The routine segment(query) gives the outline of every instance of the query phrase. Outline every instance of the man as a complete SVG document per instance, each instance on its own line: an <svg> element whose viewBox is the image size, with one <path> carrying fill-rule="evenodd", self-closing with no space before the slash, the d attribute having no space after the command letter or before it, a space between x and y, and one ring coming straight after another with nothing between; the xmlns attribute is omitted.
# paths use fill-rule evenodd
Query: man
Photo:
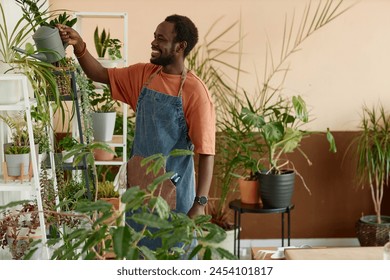
<svg viewBox="0 0 390 280"><path fill-rule="evenodd" d="M131 156L147 157L157 153L169 154L173 149L181 149L194 150L199 156L197 184L196 189L193 156L177 157L168 157L166 169L175 173L176 193L176 211L184 213L191 217L205 213L205 207L212 179L215 149L215 114L211 97L204 83L192 72L185 68L185 58L198 41L198 30L188 17L177 15L171 15L158 25L154 33L154 39L151 43L151 54L150 63L139 63L128 67L107 69L103 67L88 51L85 43L79 34L71 28L63 25L58 25L61 37L63 41L73 46L75 55L87 76L94 81L104 83L110 86L113 98L128 103L136 113L136 132Z"/></svg>

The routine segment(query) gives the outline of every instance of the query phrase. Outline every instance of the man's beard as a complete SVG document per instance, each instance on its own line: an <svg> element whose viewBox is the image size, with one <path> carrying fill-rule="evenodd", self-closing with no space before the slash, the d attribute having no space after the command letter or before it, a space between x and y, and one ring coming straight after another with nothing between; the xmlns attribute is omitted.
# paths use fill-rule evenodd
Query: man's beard
<svg viewBox="0 0 390 280"><path fill-rule="evenodd" d="M172 64L174 61L174 57L173 50L171 50L170 54L163 56L165 55L158 56L160 57L154 58L152 57L150 60L150 62L156 65L166 66Z"/></svg>

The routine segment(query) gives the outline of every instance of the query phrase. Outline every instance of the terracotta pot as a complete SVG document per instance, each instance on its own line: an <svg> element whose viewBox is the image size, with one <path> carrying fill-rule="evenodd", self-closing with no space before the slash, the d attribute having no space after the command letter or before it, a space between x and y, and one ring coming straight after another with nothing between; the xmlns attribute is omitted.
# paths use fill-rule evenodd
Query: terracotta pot
<svg viewBox="0 0 390 280"><path fill-rule="evenodd" d="M99 200L103 200L112 204L115 210L119 210L120 203L120 199L118 198L113 197L111 198L102 198Z"/></svg>
<svg viewBox="0 0 390 280"><path fill-rule="evenodd" d="M96 161L110 161L114 159L114 154L113 154L101 149L95 149L94 152L94 157ZM113 147L110 148L114 151L116 149Z"/></svg>
<svg viewBox="0 0 390 280"><path fill-rule="evenodd" d="M259 185L258 180L247 180L240 178L238 182L239 184L240 191L241 197L241 201L242 203L251 204L256 204L260 203L259 194Z"/></svg>

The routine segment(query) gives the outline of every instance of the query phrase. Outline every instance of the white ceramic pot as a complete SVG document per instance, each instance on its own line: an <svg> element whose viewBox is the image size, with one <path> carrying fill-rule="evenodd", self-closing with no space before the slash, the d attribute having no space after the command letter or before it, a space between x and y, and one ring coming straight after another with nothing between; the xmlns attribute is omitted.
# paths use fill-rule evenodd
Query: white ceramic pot
<svg viewBox="0 0 390 280"><path fill-rule="evenodd" d="M73 163L74 156L69 157L71 158L63 159L63 161L65 163ZM65 151L65 150L60 153L62 153L62 157L64 158L69 152L70 151Z"/></svg>
<svg viewBox="0 0 390 280"><path fill-rule="evenodd" d="M96 59L100 62L103 67L108 68L113 68L118 67L119 63L119 61L118 60L114 60L102 58L101 58Z"/></svg>
<svg viewBox="0 0 390 280"><path fill-rule="evenodd" d="M104 113L94 112L91 115L92 119L92 123L94 140L98 142L107 142L112 141L115 125L116 116L116 112L108 112Z"/></svg>
<svg viewBox="0 0 390 280"><path fill-rule="evenodd" d="M3 105L14 104L20 101L22 96L22 86L20 80L3 80L1 81L0 82L1 83L0 90L0 104Z"/></svg>

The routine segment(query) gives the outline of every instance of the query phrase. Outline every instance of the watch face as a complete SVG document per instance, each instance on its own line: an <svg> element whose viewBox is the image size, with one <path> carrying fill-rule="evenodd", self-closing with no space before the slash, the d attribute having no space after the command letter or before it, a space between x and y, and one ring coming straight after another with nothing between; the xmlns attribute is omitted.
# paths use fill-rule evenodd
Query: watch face
<svg viewBox="0 0 390 280"><path fill-rule="evenodd" d="M208 200L208 198L204 196L202 196L198 198L198 203L202 205L203 205L207 204Z"/></svg>

